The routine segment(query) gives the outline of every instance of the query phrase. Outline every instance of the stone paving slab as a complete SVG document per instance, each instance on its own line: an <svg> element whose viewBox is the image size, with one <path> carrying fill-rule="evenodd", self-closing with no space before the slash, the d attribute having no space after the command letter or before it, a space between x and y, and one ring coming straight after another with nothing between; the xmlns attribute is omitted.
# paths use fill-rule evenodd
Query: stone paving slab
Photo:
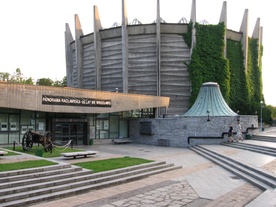
<svg viewBox="0 0 276 207"><path fill-rule="evenodd" d="M239 187L217 198L205 206L206 207L233 206L237 207L240 206L245 206L250 202L252 201L252 198L254 198L258 196L263 193L260 189L250 184L246 183Z"/></svg>
<svg viewBox="0 0 276 207"><path fill-rule="evenodd" d="M262 191L231 173L218 166L207 159L186 148L176 148L133 144L123 145L110 145L74 146L87 150L91 150L100 152L97 156L90 158L66 160L62 158L52 159L57 162L67 162L73 164L76 162L104 159L115 157L129 156L168 162L183 167L180 169L156 175L144 179L102 189L92 191L79 195L32 205L35 207L42 207L46 206L59 207L85 207L94 205L98 207L102 206L106 207L113 206L147 206L166 206L169 202L173 207L182 206L184 202L186 207L216 206L220 207L231 206L235 207L239 206L254 207L264 206L269 207L276 207L276 190L262 193ZM219 145L208 145L208 147L218 152L240 161L254 165L275 173L276 171L276 158L268 155L264 155L257 153L228 147ZM276 147L276 143L271 143L252 140L245 140L244 142L252 143L264 146ZM32 158L19 155L17 159L23 160ZM14 156L6 156L12 161ZM188 197L187 192L189 192L193 196ZM164 192L164 196L160 198L156 195L163 195ZM184 193L182 198L180 192Z"/></svg>
<svg viewBox="0 0 276 207"><path fill-rule="evenodd" d="M187 181L183 181L170 185L164 186L164 187L142 193L127 199L122 200L115 202L111 204L103 205L103 207L116 206L114 207L131 206L171 206L178 207L186 205L190 203L199 198L195 191L191 187L188 183ZM90 205L88 203L87 207L92 205Z"/></svg>
<svg viewBox="0 0 276 207"><path fill-rule="evenodd" d="M52 206L53 207L91 207L95 206L100 207L135 206L144 206L148 207L153 206L185 206L189 207L204 206L244 206L254 200L262 191L231 173L213 163L207 159L188 149L131 144L122 146L118 145L82 146L87 150L95 150L99 152L99 156L92 159L100 159L112 157L129 156L156 160L157 161L164 161L178 165L182 165L181 169L155 175L141 180L94 191L79 195L35 205L34 207ZM252 156L251 151L248 156L249 151L245 152L227 147L218 145L215 146L211 145L214 149L232 156L242 157L247 158ZM269 164L273 158L261 156L257 161L257 165L261 166Z"/></svg>
<svg viewBox="0 0 276 207"><path fill-rule="evenodd" d="M255 199L246 206L249 207L259 207L263 206L268 207L275 207L276 205L276 189L272 190L268 190Z"/></svg>
<svg viewBox="0 0 276 207"><path fill-rule="evenodd" d="M263 154L241 149L228 147L229 146L215 145L201 145L211 150L217 151L218 152L231 158L250 165L257 167L261 167L275 160L275 157L270 155ZM244 143L251 143L251 140L245 140Z"/></svg>

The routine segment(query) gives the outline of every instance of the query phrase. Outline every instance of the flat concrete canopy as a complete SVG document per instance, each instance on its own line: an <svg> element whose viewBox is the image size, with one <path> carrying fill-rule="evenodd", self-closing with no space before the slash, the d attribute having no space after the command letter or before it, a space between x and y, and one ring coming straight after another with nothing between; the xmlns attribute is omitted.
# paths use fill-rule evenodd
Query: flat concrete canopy
<svg viewBox="0 0 276 207"><path fill-rule="evenodd" d="M23 84L11 84L4 82L0 82L0 108L7 108L46 112L69 113L108 113L141 109L163 107L169 107L170 98L136 94L131 94L112 92L108 92L84 89L65 87L60 87L42 86Z"/></svg>

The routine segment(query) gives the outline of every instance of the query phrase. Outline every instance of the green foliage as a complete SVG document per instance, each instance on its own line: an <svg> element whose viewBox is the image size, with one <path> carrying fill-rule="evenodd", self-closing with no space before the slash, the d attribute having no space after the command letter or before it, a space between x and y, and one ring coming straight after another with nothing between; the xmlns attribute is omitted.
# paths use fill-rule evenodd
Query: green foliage
<svg viewBox="0 0 276 207"><path fill-rule="evenodd" d="M262 92L262 83L261 62L260 63L257 61L261 60L262 51L259 59L258 48L258 40L249 38L248 59L247 68L246 72L243 61L244 59L241 42L236 41L228 39L227 42L227 57L230 63L231 77L230 107L235 111L239 110L241 114L256 114L256 111L260 118L260 102L264 100ZM271 122L271 116L265 106L263 108L264 112L263 116L266 123Z"/></svg>
<svg viewBox="0 0 276 207"><path fill-rule="evenodd" d="M0 164L0 172L7 171L17 170L31 168L41 167L45 166L56 165L57 163L46 160L29 160L31 161L26 161L10 163Z"/></svg>
<svg viewBox="0 0 276 207"><path fill-rule="evenodd" d="M23 73L20 72L22 71L18 68L17 67L16 71L13 76L12 75L8 82L13 83L24 83Z"/></svg>
<svg viewBox="0 0 276 207"><path fill-rule="evenodd" d="M53 153L47 152L45 152L43 146L39 145L41 146L34 146L28 151L24 151L22 147L23 146L16 146L15 151L15 152L19 152L28 154L37 156L41 156L45 158L48 158L59 157L61 153L74 152L83 151L81 150L69 148L55 147L52 152ZM12 150L14 149L11 147L6 147L7 149ZM41 151L43 152L42 155L38 152Z"/></svg>
<svg viewBox="0 0 276 207"><path fill-rule="evenodd" d="M0 72L0 80L5 81L7 81L9 83L28 84L34 85L33 80L31 77L27 78L25 78L23 74L20 69L21 68L17 68L15 73L12 75L8 73L2 72Z"/></svg>
<svg viewBox="0 0 276 207"><path fill-rule="evenodd" d="M32 77L26 78L23 74L19 68L17 68L15 73L12 75L9 73L4 72L0 72L0 80L2 81L6 81L9 83L10 83L29 84L34 85L34 81ZM59 87L63 87L67 86L67 78L65 75L62 80L56 80L54 81L49 78L43 78L39 79L36 81L36 85L52 86Z"/></svg>
<svg viewBox="0 0 276 207"><path fill-rule="evenodd" d="M36 83L36 85L51 86L53 85L53 81L49 78L40 78L42 79L38 79Z"/></svg>
<svg viewBox="0 0 276 207"><path fill-rule="evenodd" d="M36 85L52 86L59 87L65 87L67 84L67 80L66 75L62 80L58 80L54 81L49 78L42 78L37 80Z"/></svg>
<svg viewBox="0 0 276 207"><path fill-rule="evenodd" d="M17 153L12 151L8 151L1 148L0 149L1 151L5 151L8 153L4 155L7 156L8 156L21 155Z"/></svg>
<svg viewBox="0 0 276 207"><path fill-rule="evenodd" d="M230 88L230 71L229 64L228 60L224 58L224 44L225 24L221 23L217 25L201 25L197 23L195 24L196 30L196 45L192 53L191 62L188 66L188 68L192 86L192 92L190 102L191 106L196 99L199 91L202 84L206 82L215 82L219 84L221 92L225 100L229 102ZM184 35L185 42L190 39L189 35Z"/></svg>
<svg viewBox="0 0 276 207"><path fill-rule="evenodd" d="M268 124L271 125L272 125L273 121L273 115L276 111L276 107L273 108L265 105L262 110L262 121L263 121Z"/></svg>
<svg viewBox="0 0 276 207"><path fill-rule="evenodd" d="M8 81L10 76L10 74L6 72L0 72L0 80L3 81Z"/></svg>
<svg viewBox="0 0 276 207"><path fill-rule="evenodd" d="M54 81L53 86L58 87L66 87L67 85L67 78L65 75L64 78L62 80L58 80Z"/></svg>
<svg viewBox="0 0 276 207"><path fill-rule="evenodd" d="M262 91L262 61L263 47L260 46L261 50L259 55L259 49L258 40L256 39L249 38L248 50L247 71L244 66L244 56L241 42L227 39L226 46L227 50L226 55L227 59L224 58L224 51L225 47L224 42L225 26L222 22L217 25L201 25L195 22L196 34L196 43L193 49L190 64L185 63L188 67L192 87L192 91L190 101L190 106L195 102L202 84L206 82L216 82L220 85L220 89L225 100L233 111L239 111L240 114L258 114L260 119L260 101L264 101L263 112L263 120L267 123L272 123L272 119L276 118L275 114L276 107L269 107L265 105L264 97ZM182 35L185 42L190 48L192 45L192 32L193 24L191 21L188 26L188 32Z"/></svg>
<svg viewBox="0 0 276 207"><path fill-rule="evenodd" d="M244 64L244 56L243 54L241 42L236 41L229 39L227 41L227 57L229 61L231 75L230 78L230 98L229 105L232 110L236 111L240 111L240 114L251 114L249 110L248 104L250 101L249 90L248 86L247 81Z"/></svg>
<svg viewBox="0 0 276 207"><path fill-rule="evenodd" d="M183 36L185 43L189 46L187 47L191 48L192 38L192 32L193 24L191 21L188 25L188 29L187 33L184 33Z"/></svg>
<svg viewBox="0 0 276 207"><path fill-rule="evenodd" d="M257 104L261 102L259 101L265 101L263 100L262 87L262 74L261 67L259 67L259 63L258 44L258 40L249 38L249 43L248 62L248 74L247 72L249 82L250 92L251 97L251 101L258 103Z"/></svg>
<svg viewBox="0 0 276 207"><path fill-rule="evenodd" d="M93 170L93 172L100 172L117 169L132 166L147 163L153 162L152 160L148 160L140 158L123 157L121 158L114 158L103 160L99 160L91 162L76 163L75 165L91 170Z"/></svg>
<svg viewBox="0 0 276 207"><path fill-rule="evenodd" d="M25 79L23 83L25 84L29 84L34 85L33 79L30 77L31 78Z"/></svg>
<svg viewBox="0 0 276 207"><path fill-rule="evenodd" d="M275 107L271 105L267 105L266 107L267 109L270 113L271 118L274 120L276 120L276 107Z"/></svg>
<svg viewBox="0 0 276 207"><path fill-rule="evenodd" d="M99 160L91 162L91 161L79 163L75 163L75 165L91 170L93 170L93 172L100 172L117 169L136 165L148 163L153 162L152 160L148 160L140 158L124 157L120 157L122 158L114 158L103 160ZM57 163L46 160L42 160L38 159L40 160L34 160L18 162L10 163L0 164L0 172L7 171L24 169L31 168L47 166L53 165L57 164ZM44 152L43 155L45 154Z"/></svg>

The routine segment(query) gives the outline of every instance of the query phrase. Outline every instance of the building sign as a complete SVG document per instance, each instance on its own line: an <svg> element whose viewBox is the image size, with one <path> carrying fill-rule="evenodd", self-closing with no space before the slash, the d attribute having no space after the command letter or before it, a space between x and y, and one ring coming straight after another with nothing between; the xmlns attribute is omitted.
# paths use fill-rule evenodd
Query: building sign
<svg viewBox="0 0 276 207"><path fill-rule="evenodd" d="M111 107L111 100L104 100L94 99L84 98L72 97L60 96L42 95L42 104L55 105L63 105L78 106L97 107Z"/></svg>

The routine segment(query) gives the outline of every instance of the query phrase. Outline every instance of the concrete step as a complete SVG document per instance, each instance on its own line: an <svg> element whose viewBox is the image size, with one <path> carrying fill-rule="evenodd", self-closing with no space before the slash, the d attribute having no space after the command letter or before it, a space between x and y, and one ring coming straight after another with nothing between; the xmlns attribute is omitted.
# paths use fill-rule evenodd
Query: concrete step
<svg viewBox="0 0 276 207"><path fill-rule="evenodd" d="M0 179L13 176L18 177L16 176L27 174L40 172L44 172L56 170L66 168L70 168L71 166L71 164L55 164L57 165L45 166L46 167L31 168L18 170L8 171L0 172ZM4 180L0 180L1 183Z"/></svg>
<svg viewBox="0 0 276 207"><path fill-rule="evenodd" d="M55 185L60 185L63 183L67 183L77 178L82 178L86 176L92 175L90 170L83 170L81 171L76 171L62 174L58 175L47 176L39 178L30 179L17 181L9 183L0 184L1 187L0 192L0 196L8 195L22 192L27 191L43 188L47 188L52 186Z"/></svg>
<svg viewBox="0 0 276 207"><path fill-rule="evenodd" d="M52 169L51 171L47 170L43 171L35 171L37 172L31 171L28 173L16 175L1 177L0 180L0 189L1 189L6 186L4 185L7 184L12 185L14 182L16 186L17 185L23 180L25 181L27 180L31 181L29 183L38 182L36 181L40 179L44 179L47 177L53 177L53 178L57 177L57 179L60 175L64 175L66 173L76 172L84 170L80 167L67 165L66 166L65 168L60 167L62 166L55 168L50 168Z"/></svg>
<svg viewBox="0 0 276 207"><path fill-rule="evenodd" d="M258 167L247 165L249 164L243 164L245 163L236 160L224 155L211 150L203 147L202 146L198 146L209 151L210 152L214 153L216 155L232 162L238 164L238 166L241 166L245 168L258 173L265 176L274 181L276 181L276 174L263 169Z"/></svg>
<svg viewBox="0 0 276 207"><path fill-rule="evenodd" d="M276 137L268 136L253 135L252 136L250 139L253 140L261 141L272 142L276 142Z"/></svg>
<svg viewBox="0 0 276 207"><path fill-rule="evenodd" d="M134 180L141 179L148 176L181 168L182 167L177 167L172 164L168 164L164 162L154 162L126 168L99 173L92 173L87 175L79 176L73 178L59 179L55 181L48 181L43 183L39 182L38 184L34 185L21 186L21 187L12 189L8 189L9 194L2 192L4 195L0 197L0 206L28 206L34 203L52 199L74 195L81 193L86 192L90 190L102 188L127 182Z"/></svg>
<svg viewBox="0 0 276 207"><path fill-rule="evenodd" d="M276 156L276 148L270 147L261 146L257 145L249 144L241 142L237 142L233 143L222 143L222 145L230 147L239 148L237 149L242 149L259 153L264 154L270 155L272 156Z"/></svg>
<svg viewBox="0 0 276 207"><path fill-rule="evenodd" d="M205 148L201 146L195 146L190 148L192 149L192 150L203 156L231 172L256 186L263 190L270 190L276 188L276 175L267 171L261 169L246 165L235 160L213 151Z"/></svg>
<svg viewBox="0 0 276 207"><path fill-rule="evenodd" d="M248 207L257 207L264 206L264 201L266 201L265 206L269 206L274 207L276 203L276 189L272 190L267 190L259 196L252 201L247 205L245 206Z"/></svg>
<svg viewBox="0 0 276 207"><path fill-rule="evenodd" d="M81 172L72 173L68 176L67 174L63 174L58 177L46 177L43 179L40 178L36 179L37 178L32 179L33 183L27 185L28 181L24 180L20 182L16 182L12 183L12 186L7 186L10 188L0 189L0 196L8 195L23 192L29 192L33 190L44 189L49 189L50 187L57 186L68 185L66 184L71 183L83 185L89 180L90 183L94 183L101 182L108 180L116 179L121 176L127 176L142 173L146 171L150 171L155 170L162 169L166 167L170 167L173 165L160 162L151 163L151 165L147 165L143 168L139 167L127 169L123 170L124 169L114 171L109 173L94 173L89 170L85 170ZM17 187L11 187L15 185ZM64 190L61 187L60 190ZM0 200L1 203L1 197Z"/></svg>

